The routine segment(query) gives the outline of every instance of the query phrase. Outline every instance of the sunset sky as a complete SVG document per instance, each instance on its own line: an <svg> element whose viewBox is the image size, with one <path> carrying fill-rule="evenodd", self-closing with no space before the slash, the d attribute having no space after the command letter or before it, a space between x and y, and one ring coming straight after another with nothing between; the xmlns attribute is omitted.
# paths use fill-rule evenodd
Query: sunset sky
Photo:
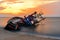
<svg viewBox="0 0 60 40"><path fill-rule="evenodd" d="M60 3L59 5L60 1L58 0L0 0L0 17L3 17L8 16L6 17L10 16L14 16L27 15L33 13L35 11L37 11L39 13L41 10L43 12L45 16L56 16L54 17L59 16L60 16L60 10L59 12L60 8Z"/></svg>

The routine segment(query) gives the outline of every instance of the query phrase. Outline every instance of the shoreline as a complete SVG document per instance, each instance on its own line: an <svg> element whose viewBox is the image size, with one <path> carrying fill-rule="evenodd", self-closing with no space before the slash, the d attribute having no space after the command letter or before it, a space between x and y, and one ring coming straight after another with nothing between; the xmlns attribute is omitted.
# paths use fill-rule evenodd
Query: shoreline
<svg viewBox="0 0 60 40"><path fill-rule="evenodd" d="M50 36L43 35L35 34L30 34L22 32L21 34L23 35L29 35L38 37L47 38L52 39L56 39L60 40L60 37L56 37ZM22 34L22 33L23 33L24 34Z"/></svg>
<svg viewBox="0 0 60 40"><path fill-rule="evenodd" d="M37 39L37 38L44 39L44 40L48 39L48 40L60 40L60 37L44 36L44 35L32 34L32 33L26 33L26 32L10 32L10 31L5 30L0 27L0 30L1 32L0 33L2 32L2 34L0 34L2 36L2 38L5 38L6 39L4 36L5 36L5 34L8 35L8 38L7 39L9 38L9 36L13 37L12 39L14 39L14 37L21 37L21 36L24 37L24 36L28 36L26 38L29 37L29 38L31 37ZM7 34L6 33L7 33ZM32 36L33 36L33 37ZM1 38L0 39L1 39ZM17 38L16 38L17 39ZM20 39L20 38L19 39Z"/></svg>

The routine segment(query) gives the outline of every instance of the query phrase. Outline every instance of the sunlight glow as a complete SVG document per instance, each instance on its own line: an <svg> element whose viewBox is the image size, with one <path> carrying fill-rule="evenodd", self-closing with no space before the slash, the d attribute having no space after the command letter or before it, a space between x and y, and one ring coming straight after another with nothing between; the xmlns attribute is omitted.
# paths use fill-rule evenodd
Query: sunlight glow
<svg viewBox="0 0 60 40"><path fill-rule="evenodd" d="M17 14L21 12L24 12L22 10L24 10L29 8L34 8L40 5L49 4L49 3L57 2L57 1L37 1L37 0L34 1L34 0L17 0L17 1L9 2L10 0L9 1L4 1L3 3L2 2L0 6L5 8L4 10L0 10L1 12L0 13L12 13L12 14ZM0 0L0 1L3 1L3 0ZM11 1L12 1L12 0Z"/></svg>

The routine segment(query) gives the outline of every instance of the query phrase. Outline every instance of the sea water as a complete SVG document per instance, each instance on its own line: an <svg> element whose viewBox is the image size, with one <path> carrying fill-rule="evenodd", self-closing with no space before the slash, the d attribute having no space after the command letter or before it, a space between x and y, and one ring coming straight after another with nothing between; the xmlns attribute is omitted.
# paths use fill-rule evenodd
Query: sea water
<svg viewBox="0 0 60 40"><path fill-rule="evenodd" d="M51 18L46 18L45 22L44 20L43 23L41 21L38 26L35 27L37 28L26 28L22 27L21 32L31 33L34 34L45 35L49 36L60 37L60 18L58 17L49 17ZM0 27L5 27L7 25L7 21L11 18L9 17L0 17Z"/></svg>

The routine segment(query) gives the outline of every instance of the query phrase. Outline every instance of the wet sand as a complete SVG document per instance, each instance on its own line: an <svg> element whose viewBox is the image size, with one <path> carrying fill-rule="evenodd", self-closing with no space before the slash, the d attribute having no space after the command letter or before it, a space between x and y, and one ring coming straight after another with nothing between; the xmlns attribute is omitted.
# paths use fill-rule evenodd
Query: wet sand
<svg viewBox="0 0 60 40"><path fill-rule="evenodd" d="M57 40L59 39L54 39L47 37L48 38L43 37L39 36L41 37L33 35L31 35L27 34L29 33L19 32L12 32L5 30L2 28L0 28L0 40Z"/></svg>

